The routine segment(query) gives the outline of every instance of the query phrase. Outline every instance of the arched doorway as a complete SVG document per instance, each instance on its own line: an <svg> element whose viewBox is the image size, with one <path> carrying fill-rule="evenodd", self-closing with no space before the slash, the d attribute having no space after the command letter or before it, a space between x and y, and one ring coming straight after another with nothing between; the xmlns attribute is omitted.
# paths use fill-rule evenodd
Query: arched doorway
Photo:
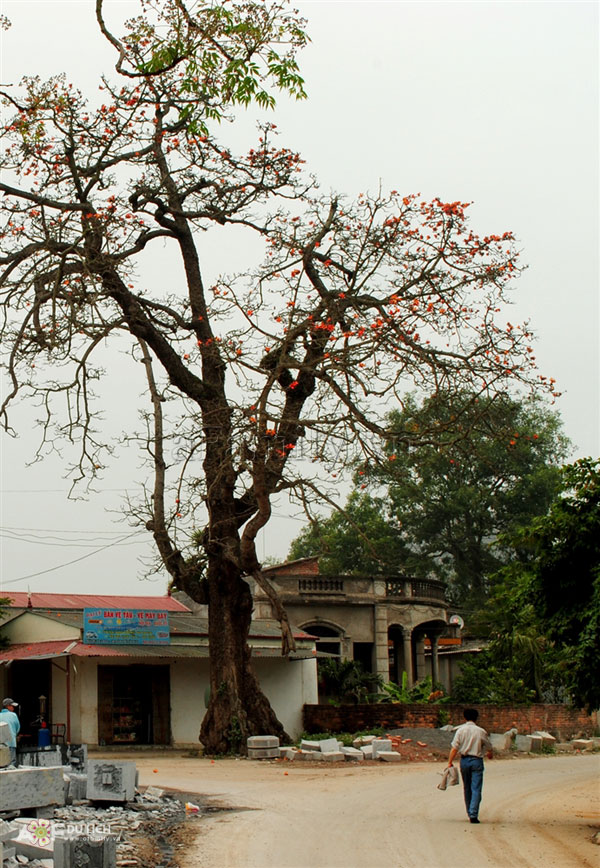
<svg viewBox="0 0 600 868"><path fill-rule="evenodd" d="M310 623L301 627L307 633L316 637L316 648L317 652L323 652L340 657L341 653L342 630L333 626L321 623Z"/></svg>

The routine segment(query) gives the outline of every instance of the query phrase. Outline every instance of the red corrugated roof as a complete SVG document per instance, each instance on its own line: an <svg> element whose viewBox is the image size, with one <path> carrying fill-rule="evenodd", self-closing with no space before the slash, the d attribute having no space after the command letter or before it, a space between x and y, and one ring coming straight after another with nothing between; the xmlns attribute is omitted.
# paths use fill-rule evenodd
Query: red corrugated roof
<svg viewBox="0 0 600 868"><path fill-rule="evenodd" d="M45 642L15 644L0 652L0 663L19 660L49 659L63 656L88 657L164 658L207 658L209 654L208 645L128 645L114 646L90 645L72 640L54 640ZM277 648L251 646L252 657L281 658L281 650ZM312 649L300 649L297 653L289 655L291 659L302 659L319 656L324 656Z"/></svg>
<svg viewBox="0 0 600 868"><path fill-rule="evenodd" d="M30 606L35 609L78 609L104 607L115 609L137 609L160 610L175 612L190 612L189 608L175 598L168 596L131 596L109 595L66 594L38 592L11 592L7 595L11 601L8 607L21 608L26 608Z"/></svg>
<svg viewBox="0 0 600 868"><path fill-rule="evenodd" d="M27 659L37 657L52 656L65 653L67 648L71 649L78 644L77 640L69 639L47 641L15 644L0 650L0 662L5 662L11 660Z"/></svg>
<svg viewBox="0 0 600 868"><path fill-rule="evenodd" d="M64 640L15 644L4 650L0 651L0 663L12 660L29 660L71 655L78 657L185 657L208 656L208 646L166 645L141 645L137 646L123 645L108 646L84 644L75 640Z"/></svg>

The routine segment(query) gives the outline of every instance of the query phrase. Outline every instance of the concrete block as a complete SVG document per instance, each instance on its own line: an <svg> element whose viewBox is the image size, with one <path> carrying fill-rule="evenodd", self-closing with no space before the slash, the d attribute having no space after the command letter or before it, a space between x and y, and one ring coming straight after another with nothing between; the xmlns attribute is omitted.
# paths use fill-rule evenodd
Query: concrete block
<svg viewBox="0 0 600 868"><path fill-rule="evenodd" d="M531 741L531 746L530 750L533 752L541 752L542 748L542 737L537 735L531 734L529 737Z"/></svg>
<svg viewBox="0 0 600 868"><path fill-rule="evenodd" d="M531 736L525 735L521 735L517 734L515 737L515 746L518 751L530 752L532 748Z"/></svg>
<svg viewBox="0 0 600 868"><path fill-rule="evenodd" d="M62 765L69 765L78 771L83 772L87 771L88 749L87 744L70 743L63 745L57 745L61 752L62 760Z"/></svg>
<svg viewBox="0 0 600 868"><path fill-rule="evenodd" d="M279 758L284 759L292 760L297 752L295 747L289 746L279 747Z"/></svg>
<svg viewBox="0 0 600 868"><path fill-rule="evenodd" d="M136 767L134 762L111 760L89 760L88 767L86 798L95 801L108 801L112 802L132 800L135 794Z"/></svg>
<svg viewBox="0 0 600 868"><path fill-rule="evenodd" d="M392 750L392 744L391 739L377 738L372 741L372 753L373 759L377 759L379 752L388 752Z"/></svg>
<svg viewBox="0 0 600 868"><path fill-rule="evenodd" d="M549 733L544 731L537 731L532 735L538 736L542 738L542 744L546 746L553 746L557 743L557 739Z"/></svg>
<svg viewBox="0 0 600 868"><path fill-rule="evenodd" d="M6 769L0 770L0 791L2 795L2 809L6 811L24 809L49 805L65 805L63 774L61 766L52 768L38 768Z"/></svg>
<svg viewBox="0 0 600 868"><path fill-rule="evenodd" d="M113 868L116 864L116 838L109 836L96 841L90 836L62 835L56 834L54 841L54 868L77 868L84 865L88 868Z"/></svg>
<svg viewBox="0 0 600 868"><path fill-rule="evenodd" d="M370 735L366 735L357 738L353 740L353 746L359 750L362 746L369 745L375 740L376 736Z"/></svg>
<svg viewBox="0 0 600 868"><path fill-rule="evenodd" d="M372 744L367 744L369 745L364 745L359 749L363 752L365 759L372 759L373 757L373 749Z"/></svg>
<svg viewBox="0 0 600 868"><path fill-rule="evenodd" d="M52 821L47 819L38 820L32 817L20 818L19 834L12 842L15 847L17 855L30 859L53 858L53 838L54 834Z"/></svg>
<svg viewBox="0 0 600 868"><path fill-rule="evenodd" d="M512 737L507 733L500 734L496 733L491 733L489 737L493 750L498 751L509 751L512 745Z"/></svg>
<svg viewBox="0 0 600 868"><path fill-rule="evenodd" d="M302 739L300 743L300 749L308 751L319 751L320 753L321 747L321 742L316 740L306 740Z"/></svg>
<svg viewBox="0 0 600 868"><path fill-rule="evenodd" d="M0 722L0 744L8 744L11 734L11 730L8 723L4 722Z"/></svg>
<svg viewBox="0 0 600 868"><path fill-rule="evenodd" d="M323 755L319 749L319 751L303 750L301 749L296 752L294 757L294 761L323 761Z"/></svg>
<svg viewBox="0 0 600 868"><path fill-rule="evenodd" d="M340 751L337 750L333 751L322 751L322 757L324 761L334 762L341 761L343 762L345 759L345 755Z"/></svg>
<svg viewBox="0 0 600 868"><path fill-rule="evenodd" d="M33 747L19 748L17 752L17 759L19 767L48 767L61 766L64 764L62 754L59 746L41 748Z"/></svg>
<svg viewBox="0 0 600 868"><path fill-rule="evenodd" d="M346 761L364 761L365 755L362 750L352 747L342 747L340 752L344 755Z"/></svg>
<svg viewBox="0 0 600 868"><path fill-rule="evenodd" d="M279 758L280 754L280 747L272 747L270 748L248 748L248 759L256 760L263 759L272 759Z"/></svg>
<svg viewBox="0 0 600 868"><path fill-rule="evenodd" d="M247 739L247 749L259 749L280 748L279 737L266 735L267 736L252 736Z"/></svg>
<svg viewBox="0 0 600 868"><path fill-rule="evenodd" d="M66 772L65 774L69 783L67 801L80 801L86 799L87 787L87 775L77 772Z"/></svg>
<svg viewBox="0 0 600 868"><path fill-rule="evenodd" d="M323 753L334 751L338 751L339 747L338 740L334 738L324 739L318 742L319 747L318 749Z"/></svg>
<svg viewBox="0 0 600 868"><path fill-rule="evenodd" d="M10 751L9 747L4 745L0 745L0 768L8 766L10 763Z"/></svg>
<svg viewBox="0 0 600 868"><path fill-rule="evenodd" d="M594 747L593 739L576 739L571 742L573 750L588 751L592 751Z"/></svg>
<svg viewBox="0 0 600 868"><path fill-rule="evenodd" d="M13 823L5 821L0 818L0 842L8 841L15 837L19 834L19 828L18 824Z"/></svg>
<svg viewBox="0 0 600 868"><path fill-rule="evenodd" d="M403 759L401 755L395 751L379 751L377 755L377 759L387 762L399 762Z"/></svg>

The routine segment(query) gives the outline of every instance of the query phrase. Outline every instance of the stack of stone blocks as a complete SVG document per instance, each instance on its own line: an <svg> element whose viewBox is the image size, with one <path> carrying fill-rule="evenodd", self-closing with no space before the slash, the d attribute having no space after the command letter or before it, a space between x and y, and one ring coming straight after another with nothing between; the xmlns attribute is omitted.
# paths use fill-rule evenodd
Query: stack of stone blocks
<svg viewBox="0 0 600 868"><path fill-rule="evenodd" d="M16 768L0 768L1 811L8 817L26 813L9 823L0 816L0 864L8 858L36 859L55 868L74 868L84 864L89 868L113 868L116 864L116 840L110 836L84 836L54 832L54 807L85 800L97 803L131 802L136 794L137 776L135 763L109 760L87 760L87 745L61 745L48 748L29 748L18 751L18 759L26 764ZM50 833L41 838L34 831L41 826ZM7 737L0 729L0 737Z"/></svg>
<svg viewBox="0 0 600 868"><path fill-rule="evenodd" d="M402 758L399 753L393 749L393 740L368 736L355 740L352 747L345 746L335 738L316 740L302 739L299 749L294 746L280 746L278 736L254 736L247 739L248 759L281 759L297 761L320 761L339 762L350 761L359 762L368 759L377 759L383 761L398 761Z"/></svg>
<svg viewBox="0 0 600 868"><path fill-rule="evenodd" d="M10 728L7 722L0 722L0 768L6 768L10 763L10 751L8 745L10 734Z"/></svg>

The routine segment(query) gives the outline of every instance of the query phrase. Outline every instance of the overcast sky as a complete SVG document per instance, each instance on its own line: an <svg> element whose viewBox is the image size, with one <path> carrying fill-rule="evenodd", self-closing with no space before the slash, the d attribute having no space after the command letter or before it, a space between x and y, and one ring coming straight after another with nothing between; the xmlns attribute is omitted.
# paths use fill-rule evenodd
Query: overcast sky
<svg viewBox="0 0 600 868"><path fill-rule="evenodd" d="M324 187L353 195L382 187L449 200L473 201L470 213L474 231L484 234L514 231L529 267L516 286L511 321L532 320L540 372L555 377L563 396L557 404L575 448L573 456L600 455L600 392L598 258L598 8L597 2L358 2L313 0L296 4L307 19L312 44L299 56L309 98L305 103L283 101L275 117L282 143L299 150ZM17 441L0 434L2 485L0 505L2 589L157 594L166 588L165 575L142 579L153 548L146 538L118 516L125 495L143 475L132 458L125 456L108 472L93 500L68 503L61 462L55 455L29 468L37 442L30 412L22 411L23 430ZM94 28L94 0L0 0L0 9L14 24L1 41L0 82L17 82L24 73L45 76L64 71L83 90L95 95L98 72L111 70L112 52ZM260 545L259 556L283 558L303 523L282 506ZM107 14L124 17L136 9L130 1L106 0ZM106 418L107 430L117 430L119 419ZM217 248L209 268L220 268Z"/></svg>

